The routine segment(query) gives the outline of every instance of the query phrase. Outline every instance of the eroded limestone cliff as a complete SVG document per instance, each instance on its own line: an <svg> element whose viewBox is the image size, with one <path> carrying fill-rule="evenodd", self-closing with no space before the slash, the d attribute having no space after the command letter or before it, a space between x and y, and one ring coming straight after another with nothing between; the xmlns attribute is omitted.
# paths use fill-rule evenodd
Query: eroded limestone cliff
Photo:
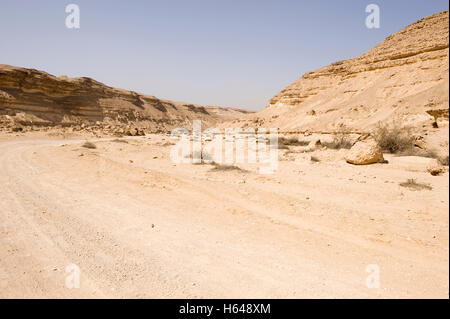
<svg viewBox="0 0 450 319"><path fill-rule="evenodd" d="M57 77L41 71L4 65L0 65L0 116L3 123L13 122L23 125L35 125L40 126L63 125L67 126L80 124L107 123L113 126L130 125L137 125L150 130L164 130L172 127L189 125L195 119L201 120L206 124L213 124L218 121L236 118L248 113L247 112L235 109L215 107L208 107L159 99L153 96L145 95L130 91L110 87L89 78L77 78Z"/></svg>
<svg viewBox="0 0 450 319"><path fill-rule="evenodd" d="M397 119L403 124L419 128L431 128L434 121L448 121L449 95L449 11L443 11L420 20L395 33L366 53L359 57L337 62L312 72L307 73L272 98L265 109L251 117L247 124L253 123L265 127L277 127L284 131L333 131L344 127L356 131L368 131L379 122L385 122Z"/></svg>

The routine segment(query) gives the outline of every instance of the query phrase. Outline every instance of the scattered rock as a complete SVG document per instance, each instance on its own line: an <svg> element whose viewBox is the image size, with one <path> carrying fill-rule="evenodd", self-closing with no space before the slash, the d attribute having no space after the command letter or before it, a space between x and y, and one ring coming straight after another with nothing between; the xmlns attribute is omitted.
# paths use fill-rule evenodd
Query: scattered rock
<svg viewBox="0 0 450 319"><path fill-rule="evenodd" d="M134 129L127 130L125 133L126 136L145 136L145 132L141 129L137 128L132 128Z"/></svg>
<svg viewBox="0 0 450 319"><path fill-rule="evenodd" d="M423 139L419 139L414 142L414 146L419 148L422 149L427 149L427 146Z"/></svg>
<svg viewBox="0 0 450 319"><path fill-rule="evenodd" d="M318 157L314 156L310 156L310 161L313 162L320 162L320 159Z"/></svg>
<svg viewBox="0 0 450 319"><path fill-rule="evenodd" d="M376 163L384 163L385 161L383 155L382 150L375 140L371 139L367 139L362 141L358 141L347 153L345 159L348 163L356 165L364 165Z"/></svg>
<svg viewBox="0 0 450 319"><path fill-rule="evenodd" d="M319 139L315 139L311 140L311 141L308 146L310 148L316 148L322 146L321 140Z"/></svg>
<svg viewBox="0 0 450 319"><path fill-rule="evenodd" d="M427 167L427 170L431 175L436 176L442 175L444 173L444 169L437 159L433 159Z"/></svg>

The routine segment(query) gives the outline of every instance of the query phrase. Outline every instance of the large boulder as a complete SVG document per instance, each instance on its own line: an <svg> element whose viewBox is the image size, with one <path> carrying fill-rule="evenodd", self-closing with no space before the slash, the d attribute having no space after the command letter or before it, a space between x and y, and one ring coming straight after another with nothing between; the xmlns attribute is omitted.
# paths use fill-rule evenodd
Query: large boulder
<svg viewBox="0 0 450 319"><path fill-rule="evenodd" d="M371 139L367 139L365 140L359 141L353 145L346 155L345 158L348 163L358 165L364 165L376 163L381 163L385 162L381 148L375 140Z"/></svg>

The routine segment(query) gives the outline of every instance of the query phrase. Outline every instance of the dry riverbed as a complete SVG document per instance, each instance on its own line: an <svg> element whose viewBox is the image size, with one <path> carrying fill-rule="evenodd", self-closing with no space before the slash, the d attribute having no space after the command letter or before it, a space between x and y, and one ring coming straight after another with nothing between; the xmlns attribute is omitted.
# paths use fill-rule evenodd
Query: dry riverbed
<svg viewBox="0 0 450 319"><path fill-rule="evenodd" d="M449 192L448 175L432 176L426 172L427 158L386 156L390 163L365 166L348 165L342 158L342 151L325 150L309 153L280 154L279 168L275 174L262 176L254 166L238 165L240 169L222 170L210 165L174 164L168 156L172 143L167 135L152 135L136 138L92 140L96 148L83 148L84 139L63 140L31 136L18 138L3 136L0 140L0 298L49 298L123 297L140 298L305 298L325 297L414 298L448 298L449 280ZM76 264L81 272L80 289L66 288L66 266ZM367 288L368 265L377 265L380 272L380 288ZM407 187L409 178L426 187ZM311 154L319 161L310 161Z"/></svg>

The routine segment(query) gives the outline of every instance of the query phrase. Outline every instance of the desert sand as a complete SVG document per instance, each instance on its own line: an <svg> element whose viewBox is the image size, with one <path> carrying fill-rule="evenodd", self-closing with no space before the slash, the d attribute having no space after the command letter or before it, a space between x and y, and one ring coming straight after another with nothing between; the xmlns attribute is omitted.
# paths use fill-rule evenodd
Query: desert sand
<svg viewBox="0 0 450 319"><path fill-rule="evenodd" d="M336 298L448 298L449 269L448 265L449 221L448 172L441 176L431 176L426 170L428 158L385 156L390 163L365 166L348 165L342 158L344 151L318 150L312 153L301 153L292 160L280 153L279 171L271 175L262 175L249 165L239 165L242 170L214 171L211 165L173 164L168 157L172 141L165 135L92 140L97 149L83 148L84 139L60 139L37 134L19 137L4 135L0 141L0 209L2 213L0 233L0 298L85 298L89 297L212 298L313 298L317 297ZM68 289L65 284L66 266L75 263L81 270L80 289ZM376 263L380 270L380 288L370 289L366 286L366 266ZM412 177L429 188L411 189L398 185ZM310 162L310 155L320 158L320 162Z"/></svg>
<svg viewBox="0 0 450 319"><path fill-rule="evenodd" d="M256 113L237 109L169 101L136 92L113 88L89 78L71 78L51 75L43 71L0 64L0 298L449 298L449 175L448 168L449 124L449 47L448 10L422 19L389 37L362 56L335 63L304 75L271 99L266 108ZM210 164L174 163L170 158L170 150L176 141L168 133L176 127L191 129L194 120L201 120L204 127L276 128L281 132L278 151L278 169L272 174L260 174L257 165L244 163L229 167ZM80 269L80 288L69 289L67 268L74 265ZM388 144L375 139L377 126L396 124L388 130ZM373 269L379 269L379 285L367 285Z"/></svg>

